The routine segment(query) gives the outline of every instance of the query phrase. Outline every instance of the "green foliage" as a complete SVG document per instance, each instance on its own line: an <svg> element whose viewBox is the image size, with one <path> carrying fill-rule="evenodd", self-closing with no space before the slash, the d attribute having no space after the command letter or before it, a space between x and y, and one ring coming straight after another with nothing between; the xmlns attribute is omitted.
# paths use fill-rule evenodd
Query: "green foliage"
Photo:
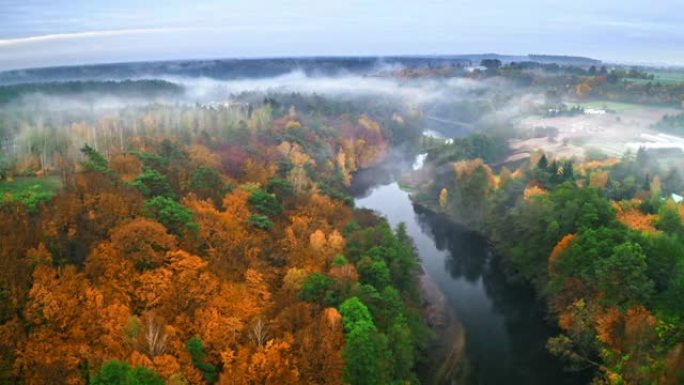
<svg viewBox="0 0 684 385"><path fill-rule="evenodd" d="M7 181L0 182L0 206L7 203L17 202L25 206L32 213L36 212L40 204L51 200L55 193L62 185L58 177L20 177L11 182Z"/></svg>
<svg viewBox="0 0 684 385"><path fill-rule="evenodd" d="M145 197L150 198L157 197L157 196L175 199L175 194L166 176L151 168L145 168L142 173L138 176L132 184L142 192Z"/></svg>
<svg viewBox="0 0 684 385"><path fill-rule="evenodd" d="M104 363L100 370L90 381L90 385L165 385L164 380L157 374L151 370L144 367L138 367L132 368L126 363L116 360L109 360Z"/></svg>
<svg viewBox="0 0 684 385"><path fill-rule="evenodd" d="M81 152L89 159L80 163L84 169L101 173L110 177L115 178L115 173L109 168L108 161L96 150L86 144L82 149L81 147Z"/></svg>
<svg viewBox="0 0 684 385"><path fill-rule="evenodd" d="M505 137L477 133L470 135L460 139L456 139L450 144L445 144L435 149L429 153L427 160L439 164L479 158L484 160L485 162L490 163L498 161L502 155L506 153L507 144Z"/></svg>
<svg viewBox="0 0 684 385"><path fill-rule="evenodd" d="M168 167L168 159L161 156L157 154L152 153L140 152L134 152L133 154L138 157L138 158L142 163L144 167L156 170L161 171Z"/></svg>
<svg viewBox="0 0 684 385"><path fill-rule="evenodd" d="M368 283L380 290L390 284L390 271L386 264L383 260L372 260L369 256L364 256L358 263L357 267L361 282Z"/></svg>
<svg viewBox="0 0 684 385"><path fill-rule="evenodd" d="M268 192L275 194L278 199L283 200L294 196L294 191L291 183L287 179L279 177L272 177L267 184L267 188Z"/></svg>
<svg viewBox="0 0 684 385"><path fill-rule="evenodd" d="M497 247L522 277L532 281L541 293L548 280L547 258L556 243L566 234L573 234L588 229L616 226L615 214L609 202L594 189L588 188L580 188L569 181L555 188L550 194L534 197L529 201L519 200L512 209L493 209L503 215L491 223L498 238ZM499 196L503 205L511 201L507 198ZM516 193L515 189L499 193Z"/></svg>
<svg viewBox="0 0 684 385"><path fill-rule="evenodd" d="M270 229L273 225L272 221L266 216L257 214L252 214L248 219L248 223L258 228L264 230L266 230Z"/></svg>
<svg viewBox="0 0 684 385"><path fill-rule="evenodd" d="M376 324L383 330L388 330L392 322L399 317L403 318L407 310L400 293L394 286L386 286L378 295L376 305L373 309L373 313L375 316Z"/></svg>
<svg viewBox="0 0 684 385"><path fill-rule="evenodd" d="M220 205L225 194L229 192L230 188L226 184L221 177L220 173L215 169L203 166L194 170L190 179L190 189L197 194L200 199L211 199L217 207Z"/></svg>
<svg viewBox="0 0 684 385"><path fill-rule="evenodd" d="M195 336L190 338L186 344L186 348L192 358L193 365L202 372L205 381L209 384L215 383L218 378L218 368L210 363L206 361L206 354L204 350L204 343L199 337Z"/></svg>
<svg viewBox="0 0 684 385"><path fill-rule="evenodd" d="M363 323L373 323L372 317L368 309L358 297L351 297L343 302L338 309L343 317L343 322L345 331L350 331L357 325Z"/></svg>
<svg viewBox="0 0 684 385"><path fill-rule="evenodd" d="M666 203L661 205L658 211L658 217L655 224L658 229L670 234L684 236L684 225L678 209L674 203Z"/></svg>
<svg viewBox="0 0 684 385"><path fill-rule="evenodd" d="M87 169L91 169L96 171L103 172L108 168L108 161L96 150L86 144L82 149L81 147L81 152L89 159L82 163L83 167Z"/></svg>
<svg viewBox="0 0 684 385"><path fill-rule="evenodd" d="M684 322L684 301L681 300L684 298L684 259L680 259L674 267L670 280L666 282L667 284L665 289L657 299L657 307L659 315L665 318L672 320L677 323Z"/></svg>
<svg viewBox="0 0 684 385"><path fill-rule="evenodd" d="M367 385L385 383L388 376L386 369L383 365L389 354L387 350L387 339L377 331L367 307L357 297L353 297L340 304L340 312L343 318L345 333L345 347L342 354L345 361L344 371L343 373L345 382L354 385Z"/></svg>
<svg viewBox="0 0 684 385"><path fill-rule="evenodd" d="M162 196L157 196L145 202L145 215L154 219L161 223L171 232L177 235L181 235L187 231L196 231L200 228L194 221L193 212L175 200Z"/></svg>
<svg viewBox="0 0 684 385"><path fill-rule="evenodd" d="M368 256L373 261L383 261L387 268L389 268L391 283L402 292L412 296L416 295L414 278L418 267L412 242L406 231L405 225L400 224L394 234L386 222L381 222L378 226L352 231L353 227L347 230L352 233L347 237L347 252L349 259L359 264L363 256ZM376 266L381 281L375 282L382 286L384 277L383 267Z"/></svg>
<svg viewBox="0 0 684 385"><path fill-rule="evenodd" d="M159 156L164 159L167 164L173 161L179 160L183 161L188 159L187 153L182 150L177 144L168 139L164 139L160 144L159 152Z"/></svg>
<svg viewBox="0 0 684 385"><path fill-rule="evenodd" d="M588 282L595 282L596 286L605 293L607 301L626 306L649 303L654 291L653 281L646 274L647 267L646 257L639 245L627 242L614 247L611 254L594 262L594 279Z"/></svg>
<svg viewBox="0 0 684 385"><path fill-rule="evenodd" d="M648 267L648 275L654 283L657 293L666 289L676 273L679 261L684 261L684 243L675 236L661 233L659 234L645 234L640 236L639 243L647 257L646 260Z"/></svg>
<svg viewBox="0 0 684 385"><path fill-rule="evenodd" d="M322 304L326 306L336 306L339 302L338 294L336 288L336 281L326 275L318 273L313 273L308 276L302 284L299 294L299 298L308 302L314 302Z"/></svg>
<svg viewBox="0 0 684 385"><path fill-rule="evenodd" d="M343 266L347 264L348 262L346 258L342 255L337 255L332 262L333 265L336 266Z"/></svg>
<svg viewBox="0 0 684 385"><path fill-rule="evenodd" d="M392 366L391 373L393 378L399 380L412 379L411 383L416 383L417 379L412 371L415 361L413 345L413 337L406 320L402 317L397 317L389 327L387 333L388 341L388 345L392 359Z"/></svg>
<svg viewBox="0 0 684 385"><path fill-rule="evenodd" d="M484 215L489 196L492 189L490 183L489 174L486 166L478 164L472 172L460 177L453 177L453 170L449 170L448 180L452 181L447 186L449 193L449 197L447 205L447 210L456 218L461 222L475 229L481 229L484 223ZM434 195L438 196L439 192Z"/></svg>
<svg viewBox="0 0 684 385"><path fill-rule="evenodd" d="M281 205L275 196L275 195L267 192L262 189L257 189L251 193L249 199L248 197L248 202L252 210L264 215L271 217L279 215L283 209Z"/></svg>

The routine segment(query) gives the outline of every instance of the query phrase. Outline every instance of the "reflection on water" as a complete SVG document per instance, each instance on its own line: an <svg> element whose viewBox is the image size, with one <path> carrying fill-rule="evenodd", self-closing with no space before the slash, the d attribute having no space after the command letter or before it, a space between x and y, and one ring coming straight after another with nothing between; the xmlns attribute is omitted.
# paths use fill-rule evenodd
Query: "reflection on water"
<svg viewBox="0 0 684 385"><path fill-rule="evenodd" d="M363 188L356 185L356 191L364 192L356 201L357 206L375 210L386 216L392 227L403 221L414 241L426 273L444 293L455 310L466 331L467 353L473 367L474 381L479 385L520 384L540 385L561 384L574 385L586 383L585 376L563 371L561 366L545 349L546 339L556 332L544 320L543 308L535 299L530 287L508 283L496 258L485 240L477 234L453 223L444 217L412 205L407 193L401 190L396 182L383 185ZM368 175L362 180L373 180Z"/></svg>

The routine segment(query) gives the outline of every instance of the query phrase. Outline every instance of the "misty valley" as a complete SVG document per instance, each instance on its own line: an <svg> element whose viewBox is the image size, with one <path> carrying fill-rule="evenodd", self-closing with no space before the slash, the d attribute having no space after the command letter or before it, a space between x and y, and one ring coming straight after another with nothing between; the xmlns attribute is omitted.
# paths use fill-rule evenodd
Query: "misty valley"
<svg viewBox="0 0 684 385"><path fill-rule="evenodd" d="M463 384L671 385L684 383L684 68L620 65L578 56L484 55L192 60L71 66L0 71L0 384L290 385Z"/></svg>

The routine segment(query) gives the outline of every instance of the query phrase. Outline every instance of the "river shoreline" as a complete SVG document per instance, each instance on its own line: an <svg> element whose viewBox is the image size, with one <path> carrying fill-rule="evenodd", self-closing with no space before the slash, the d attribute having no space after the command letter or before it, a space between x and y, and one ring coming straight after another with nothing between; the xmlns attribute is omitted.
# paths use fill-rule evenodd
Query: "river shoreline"
<svg viewBox="0 0 684 385"><path fill-rule="evenodd" d="M530 286L523 283L509 280L500 257L494 250L490 241L477 232L417 201L402 176L412 169L413 162L395 154L393 160L356 173L352 181L356 207L372 210L386 218L392 229L404 222L408 235L412 238L423 274L416 272L424 302L425 316L437 337L417 369L423 384L495 385L510 383L529 385L582 385L588 383L587 375L568 373L558 359L550 354L546 347L548 339L558 334L558 329L548 324L546 311Z"/></svg>
<svg viewBox="0 0 684 385"><path fill-rule="evenodd" d="M423 270L421 265L421 270L418 274L419 286L424 303L423 310L423 315L426 323L435 336L430 346L425 364L418 370L421 375L421 382L425 384L465 384L469 375L469 366L465 350L466 344L465 331L455 311L449 304L445 295Z"/></svg>

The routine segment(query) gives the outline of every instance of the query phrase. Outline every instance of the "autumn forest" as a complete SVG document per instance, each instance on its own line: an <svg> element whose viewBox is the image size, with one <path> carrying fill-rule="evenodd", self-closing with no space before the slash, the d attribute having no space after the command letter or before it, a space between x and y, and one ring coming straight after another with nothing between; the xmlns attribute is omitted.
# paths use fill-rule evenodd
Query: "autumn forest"
<svg viewBox="0 0 684 385"><path fill-rule="evenodd" d="M575 384L669 385L684 382L684 177L680 141L684 81L658 81L666 75L651 68L608 67L586 58L553 57L559 64L530 61L432 59L399 61L391 65L368 60L305 62L291 68L289 61L217 63L199 75L170 66L162 77L160 64L149 65L150 73L130 75L137 67L128 65L38 70L0 75L0 384L193 385L380 384L493 383L472 351L479 341L459 303L472 300L429 274L428 258L413 238L427 234L440 251L440 265L490 299L522 286L525 303L541 312L540 354L562 368L544 375L572 378ZM449 248L454 238L438 241L441 226L393 224L387 212L360 207L358 201L391 184L411 201L410 219L424 211L475 239L481 258L459 272L455 260L472 251L465 246ZM511 327L515 307L495 308L509 340L522 331ZM533 385L542 383L531 368L518 367L516 373ZM315 66L346 69L332 75L313 72ZM371 169L379 175L363 181L361 175ZM261 75L236 74L253 69ZM493 278L492 264L502 273Z"/></svg>

